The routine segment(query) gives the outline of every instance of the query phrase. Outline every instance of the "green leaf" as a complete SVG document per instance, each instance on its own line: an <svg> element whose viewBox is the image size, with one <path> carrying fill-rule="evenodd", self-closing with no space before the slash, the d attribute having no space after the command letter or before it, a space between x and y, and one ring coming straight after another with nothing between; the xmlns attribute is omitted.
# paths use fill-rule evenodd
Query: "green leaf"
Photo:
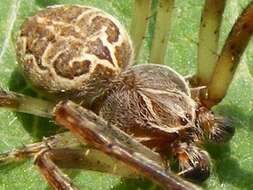
<svg viewBox="0 0 253 190"><path fill-rule="evenodd" d="M250 44L242 59L235 77L226 97L219 105L215 107L215 112L233 119L236 130L236 134L229 145L217 147L207 147L212 157L213 168L211 177L202 186L207 189L239 190L244 189L253 189L253 116L253 80L250 74L249 69L253 70L252 61L252 56L253 46ZM103 9L116 17L128 28L131 20L131 12L133 0L32 0L1 0L0 5L0 86L6 89L14 89L20 92L31 94L30 88L26 86L25 82L21 75L17 72L17 65L15 55L15 36L21 23L30 15L34 14L38 9L55 4L77 4L90 5ZM200 19L203 0L177 0L173 17L173 24L169 42L169 47L166 58L166 63L179 72L184 75L193 74L196 69L196 64L198 29ZM49 135L59 130L52 123L29 115L13 113L3 109L0 110L0 153L22 145L36 141L45 135ZM155 189L158 188L146 180L122 179L108 174L79 170L66 171L74 181L81 189L98 190ZM31 160L23 163L12 164L0 168L0 190L27 189L35 190L49 189L49 188L33 165ZM221 44L223 43L236 18L250 0L234 0L228 1L224 17L224 21L222 27L222 35ZM152 25L145 41L139 63L144 63L148 62L148 56L153 27L152 29Z"/></svg>

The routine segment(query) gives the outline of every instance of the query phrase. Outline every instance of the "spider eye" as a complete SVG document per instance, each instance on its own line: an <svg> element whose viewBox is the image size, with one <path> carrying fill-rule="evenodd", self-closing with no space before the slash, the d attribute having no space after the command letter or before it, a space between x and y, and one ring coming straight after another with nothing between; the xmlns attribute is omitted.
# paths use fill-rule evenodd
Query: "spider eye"
<svg viewBox="0 0 253 190"><path fill-rule="evenodd" d="M188 120L192 120L192 116L190 114L186 113L186 117Z"/></svg>
<svg viewBox="0 0 253 190"><path fill-rule="evenodd" d="M188 122L186 118L180 118L180 124L183 126L185 126Z"/></svg>

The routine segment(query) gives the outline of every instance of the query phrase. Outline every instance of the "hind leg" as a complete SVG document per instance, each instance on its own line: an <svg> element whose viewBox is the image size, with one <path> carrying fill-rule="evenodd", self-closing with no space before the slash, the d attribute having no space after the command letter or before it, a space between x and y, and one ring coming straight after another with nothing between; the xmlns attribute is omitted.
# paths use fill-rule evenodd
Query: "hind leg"
<svg viewBox="0 0 253 190"><path fill-rule="evenodd" d="M118 161L107 155L89 146L79 142L71 133L67 132L43 139L43 141L27 145L21 148L16 149L2 154L0 154L0 165L10 164L14 162L22 161L35 158L41 152L46 149L50 149L50 156L54 163L55 163L62 168L76 168L97 171L109 173L114 175L118 175L122 177L138 177L139 175L133 170L128 167L123 163Z"/></svg>

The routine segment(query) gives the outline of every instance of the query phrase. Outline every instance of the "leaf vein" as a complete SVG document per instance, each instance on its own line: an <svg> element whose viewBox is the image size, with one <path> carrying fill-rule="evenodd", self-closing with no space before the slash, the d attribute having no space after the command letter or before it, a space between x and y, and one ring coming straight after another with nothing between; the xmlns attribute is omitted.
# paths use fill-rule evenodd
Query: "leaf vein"
<svg viewBox="0 0 253 190"><path fill-rule="evenodd" d="M8 25L7 32L6 32L2 48L0 50L0 62L1 64L2 60L7 48L8 48L9 43L11 36L12 31L15 21L17 17L17 13L19 9L21 0L16 0L10 12L10 14L7 24Z"/></svg>

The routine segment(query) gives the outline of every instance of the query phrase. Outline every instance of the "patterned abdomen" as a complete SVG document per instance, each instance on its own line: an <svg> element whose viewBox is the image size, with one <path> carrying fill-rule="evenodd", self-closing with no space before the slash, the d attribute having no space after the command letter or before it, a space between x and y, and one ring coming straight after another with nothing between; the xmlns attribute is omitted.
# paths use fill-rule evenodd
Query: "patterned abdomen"
<svg viewBox="0 0 253 190"><path fill-rule="evenodd" d="M115 18L96 8L81 6L65 6L53 6L38 12L35 16L30 17L22 26L17 42L17 52L18 58L26 78L37 88L51 95L61 95L73 99L83 97L87 98L97 96L110 81L113 78L119 74L127 65L131 64L133 52L131 42L126 31Z"/></svg>

